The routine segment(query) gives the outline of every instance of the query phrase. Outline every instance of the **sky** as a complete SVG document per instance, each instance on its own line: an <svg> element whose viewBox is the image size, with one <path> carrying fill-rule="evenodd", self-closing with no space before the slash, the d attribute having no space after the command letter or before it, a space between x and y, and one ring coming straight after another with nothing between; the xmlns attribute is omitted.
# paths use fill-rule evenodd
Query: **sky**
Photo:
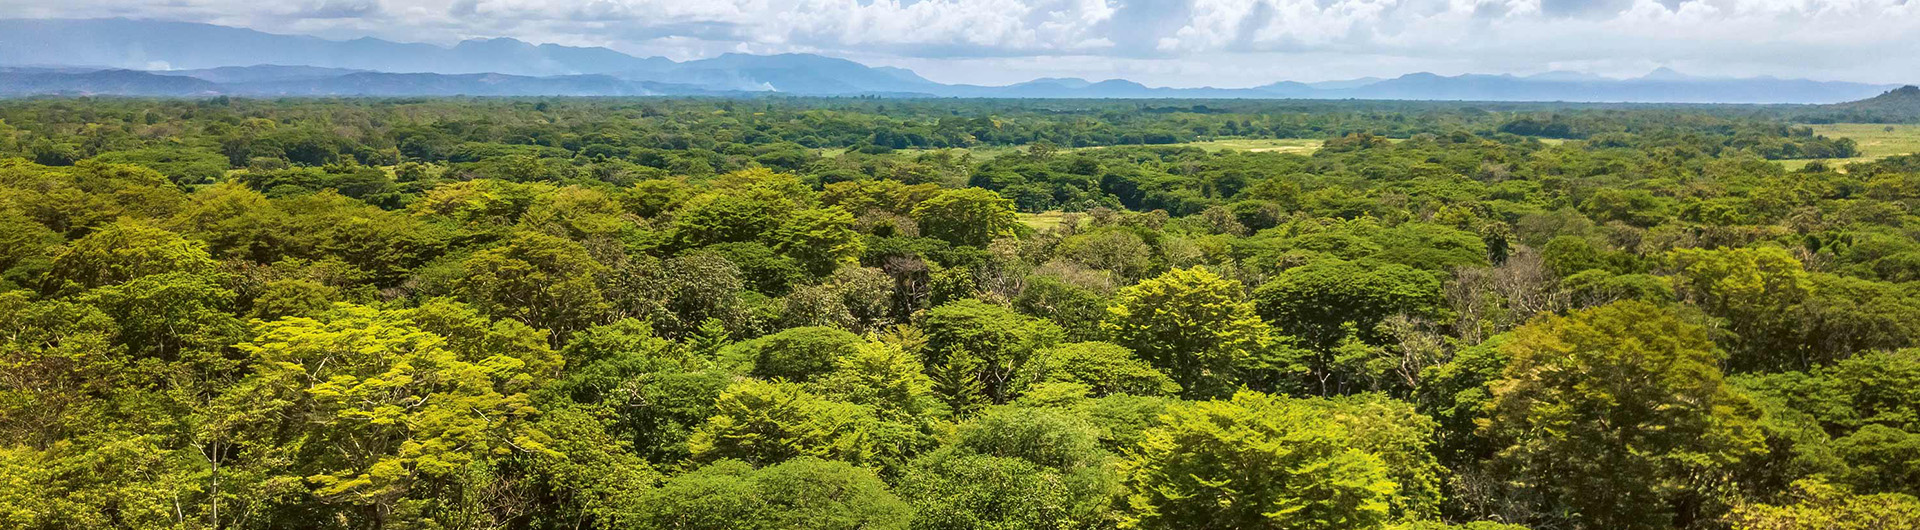
<svg viewBox="0 0 1920 530"><path fill-rule="evenodd" d="M1005 84L1043 77L1124 78L1154 86L1247 87L1281 80L1316 81L1428 71L1441 74L1576 71L1616 77L1635 77L1663 65L1695 76L1762 76L1887 83L1920 82L1920 0L284 0L6 0L12 18L128 17L202 22L340 39L368 37L449 45L467 38L511 37L535 43L609 47L629 54L685 60L727 53L816 53L913 70L930 79L950 83Z"/></svg>

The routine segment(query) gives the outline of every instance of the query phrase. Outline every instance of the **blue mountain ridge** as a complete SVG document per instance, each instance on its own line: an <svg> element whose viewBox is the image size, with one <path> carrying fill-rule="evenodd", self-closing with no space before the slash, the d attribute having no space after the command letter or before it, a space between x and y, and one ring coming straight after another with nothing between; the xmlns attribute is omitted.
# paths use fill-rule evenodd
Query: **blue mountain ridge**
<svg viewBox="0 0 1920 530"><path fill-rule="evenodd" d="M1635 79L1611 79L1578 72L1555 71L1527 76L1473 74L1446 76L1422 72L1387 79L1367 78L1309 83L1285 81L1249 88L1180 88L1150 87L1123 79L1044 78L1003 86L937 83L902 68L869 66L850 60L810 54L730 55L680 62L661 57L637 57L606 48L532 44L510 38L472 39L450 47L367 38L340 41L200 23L120 19L0 19L0 66L0 92L0 96L75 94L150 96L423 96L442 95L521 96L754 95L1041 98L1204 98L1620 102L1647 103L1835 103L1869 98L1897 86L1768 78L1700 78L1662 68Z"/></svg>

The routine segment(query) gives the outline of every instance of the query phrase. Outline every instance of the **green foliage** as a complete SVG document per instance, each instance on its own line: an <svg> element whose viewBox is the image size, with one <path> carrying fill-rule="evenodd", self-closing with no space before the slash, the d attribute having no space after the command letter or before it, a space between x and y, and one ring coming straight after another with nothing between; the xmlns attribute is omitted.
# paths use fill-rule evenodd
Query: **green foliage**
<svg viewBox="0 0 1920 530"><path fill-rule="evenodd" d="M913 511L869 471L843 463L806 458L758 469L737 461L720 461L670 480L640 506L634 526L647 529L774 530L797 528L814 528L826 530L905 530Z"/></svg>
<svg viewBox="0 0 1920 530"><path fill-rule="evenodd" d="M1520 328L1502 346L1510 360L1500 380L1492 384L1494 396L1485 433L1507 444L1498 456L1526 485L1544 496L1548 504L1587 524L1610 528L1664 528L1702 513L1686 513L1706 509L1699 500L1714 485L1710 479L1762 450L1755 405L1723 383L1718 365L1723 357L1700 327L1685 322L1665 308L1629 301L1540 319Z"/></svg>
<svg viewBox="0 0 1920 530"><path fill-rule="evenodd" d="M1027 281L1027 285L1013 302L1013 307L1022 313L1051 320L1062 328L1068 340L1092 340L1100 338L1102 331L1098 325L1106 316L1107 300L1098 292L1048 276L1032 276Z"/></svg>
<svg viewBox="0 0 1920 530"><path fill-rule="evenodd" d="M716 399L730 386L734 374L708 366L707 360L687 355L677 345L655 336L648 324L631 318L577 332L559 353L571 369L551 390L574 402L604 408L611 414L606 430L630 444L634 453L657 465L677 464L688 456L688 441L694 430L714 414Z"/></svg>
<svg viewBox="0 0 1920 530"><path fill-rule="evenodd" d="M1792 357L1795 307L1811 294L1812 287L1800 262L1783 249L1764 248L1711 250L1677 249L1669 257L1677 270L1677 286L1682 295L1716 317L1726 319L1734 356L1730 363L1738 369L1762 369L1780 367L1807 368L1807 359Z"/></svg>
<svg viewBox="0 0 1920 530"><path fill-rule="evenodd" d="M946 376L972 390L953 389L944 391L952 402L974 392L981 398L995 404L1005 403L1018 394L1022 375L1036 352L1059 341L1062 332L1048 321L1025 316L1003 307L988 304L975 299L964 299L927 311L922 328L926 337L926 360L930 371L946 370Z"/></svg>
<svg viewBox="0 0 1920 530"><path fill-rule="evenodd" d="M1863 109L1412 102L811 99L36 99L0 102L0 527L9 528L1215 528L1518 529L1668 529L1907 528L1920 468L1920 243L1911 227L1920 176L1914 157L1786 169L1768 159L1845 156L1872 126L1797 127L1792 120L1879 119ZM1247 390L1334 397L1292 399Z"/></svg>
<svg viewBox="0 0 1920 530"><path fill-rule="evenodd" d="M1762 504L1744 505L1735 509L1725 520L1736 530L1871 530L1920 526L1920 501L1911 496L1895 494L1857 495L1842 488L1815 481L1802 481L1794 484L1794 504L1777 506Z"/></svg>
<svg viewBox="0 0 1920 530"><path fill-rule="evenodd" d="M463 263L464 275L454 286L464 299L487 314L502 318L515 318L536 327L552 330L562 336L591 325L605 316L606 303L598 286L596 276L605 272L607 268L591 258L584 247L571 241L537 233L523 232L517 234L503 247L478 252Z"/></svg>
<svg viewBox="0 0 1920 530"><path fill-rule="evenodd" d="M977 528L1039 529L1060 527L1107 527L1114 522L1110 508L1119 493L1117 476L1107 460L1111 457L1097 446L1094 427L1069 415L1038 409L998 407L959 427L954 445L912 462L901 484L902 495L915 507L915 527L960 529Z"/></svg>
<svg viewBox="0 0 1920 530"><path fill-rule="evenodd" d="M855 263L865 249L864 242L854 230L854 217L840 208L802 210L795 212L786 220L775 237L777 250L794 259L813 275L825 275L842 266Z"/></svg>
<svg viewBox="0 0 1920 530"><path fill-rule="evenodd" d="M909 423L924 422L930 417L943 413L933 392L933 381L923 372L920 360L903 350L899 345L885 342L865 342L849 352L844 352L834 360L834 369L813 385L817 392L832 399L870 407L877 416L884 420Z"/></svg>
<svg viewBox="0 0 1920 530"><path fill-rule="evenodd" d="M742 367L742 371L759 378L803 382L833 370L838 359L853 352L866 343L858 336L839 329L823 327L789 328L781 332L732 345L721 353L727 363Z"/></svg>
<svg viewBox="0 0 1920 530"><path fill-rule="evenodd" d="M1327 529L1374 528L1386 523L1404 488L1393 480L1381 455L1365 450L1366 430L1342 420L1323 404L1241 391L1228 400L1184 403L1171 407L1164 418L1165 424L1148 431L1139 448L1123 465L1131 491L1127 526L1140 528Z"/></svg>
<svg viewBox="0 0 1920 530"><path fill-rule="evenodd" d="M1389 317L1399 315L1423 316L1439 312L1441 285L1428 273L1398 264L1369 267L1342 261L1317 261L1307 265L1287 270L1258 289L1255 294L1257 310L1277 331L1300 339L1300 345L1310 351L1292 362L1289 371L1303 373L1308 377L1303 386L1325 395L1347 392L1358 386L1366 374L1358 373L1341 349L1363 345L1378 346L1388 341L1379 326Z"/></svg>
<svg viewBox="0 0 1920 530"><path fill-rule="evenodd" d="M357 524L380 525L398 510L429 521L458 510L463 499L445 490L469 479L470 467L502 454L550 454L549 437L528 421L537 412L526 394L514 388L525 385L526 365L513 357L497 355L469 363L447 349L446 338L421 330L397 314L344 304L321 320L295 318L263 323L254 340L237 346L253 358L253 373L216 399L218 438L238 447L258 465L276 462L254 487L293 484L326 507L332 515Z"/></svg>
<svg viewBox="0 0 1920 530"><path fill-rule="evenodd" d="M204 244L182 238L177 234L136 221L124 220L109 225L70 244L53 257L50 290L69 293L124 282L145 276L168 273L207 274L214 271L216 264L209 255Z"/></svg>
<svg viewBox="0 0 1920 530"><path fill-rule="evenodd" d="M1253 304L1245 299L1239 282L1222 278L1203 268L1177 269L1123 290L1118 294L1103 325L1116 343L1130 348L1150 364L1166 372L1191 397L1217 396L1231 389L1230 383L1239 371L1262 356L1271 343L1268 326L1255 315Z"/></svg>
<svg viewBox="0 0 1920 530"><path fill-rule="evenodd" d="M1181 388L1165 374L1136 357L1131 350L1115 344L1100 342L1067 343L1040 351L1031 362L1032 366L1027 371L1027 377L1039 382L1061 382L1083 384L1095 397L1118 393L1149 396L1178 394Z"/></svg>
<svg viewBox="0 0 1920 530"><path fill-rule="evenodd" d="M913 208L912 215L923 234L956 245L983 247L996 238L1010 235L1017 224L1013 202L991 191L976 188L946 191L920 203Z"/></svg>
<svg viewBox="0 0 1920 530"><path fill-rule="evenodd" d="M754 465L770 465L800 457L835 459L859 464L872 462L883 456L868 435L878 426L869 409L856 405L823 399L796 383L770 382L749 379L732 385L715 400L714 413L688 440L690 456L696 462L712 462L725 459L739 460Z"/></svg>

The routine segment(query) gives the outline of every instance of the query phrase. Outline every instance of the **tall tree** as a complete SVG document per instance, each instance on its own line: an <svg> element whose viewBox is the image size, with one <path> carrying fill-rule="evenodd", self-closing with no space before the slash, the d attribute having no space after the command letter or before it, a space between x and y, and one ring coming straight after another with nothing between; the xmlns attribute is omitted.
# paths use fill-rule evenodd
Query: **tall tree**
<svg viewBox="0 0 1920 530"><path fill-rule="evenodd" d="M1269 327L1256 316L1254 305L1246 299L1239 281L1224 279L1203 267L1176 269L1123 290L1116 297L1103 326L1117 343L1133 349L1138 355L1173 378L1189 397L1219 396L1228 393L1240 369L1265 354L1272 341Z"/></svg>
<svg viewBox="0 0 1920 530"><path fill-rule="evenodd" d="M1660 529L1688 525L1709 516L1702 496L1726 476L1728 467L1764 451L1757 426L1758 407L1724 383L1718 366L1723 356L1700 327L1685 322L1667 308L1628 300L1559 316L1544 317L1517 329L1503 346L1510 359L1501 379L1491 384L1494 396L1483 431L1505 445L1497 458L1522 485L1540 494L1546 513L1565 514L1570 524L1593 529Z"/></svg>
<svg viewBox="0 0 1920 530"><path fill-rule="evenodd" d="M912 213L923 234L957 245L984 247L995 238L1010 235L1017 223L1013 201L989 190L977 188L967 188L946 191L915 206Z"/></svg>

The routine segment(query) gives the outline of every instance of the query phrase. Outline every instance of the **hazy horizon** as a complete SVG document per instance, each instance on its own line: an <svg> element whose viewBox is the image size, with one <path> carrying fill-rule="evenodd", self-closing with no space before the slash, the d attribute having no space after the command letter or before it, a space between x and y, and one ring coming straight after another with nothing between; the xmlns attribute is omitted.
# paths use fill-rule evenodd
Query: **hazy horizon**
<svg viewBox="0 0 1920 530"><path fill-rule="evenodd" d="M1920 53L1920 4L1899 0L832 0L718 0L707 2L652 0L317 0L282 3L193 0L128 4L101 0L18 0L9 18L131 18L205 23L340 40L367 37L447 46L466 39L508 37L531 43L604 47L639 57L659 56L682 61L730 53L809 53L908 69L939 83L1002 85L1046 77L1122 79L1163 87L1248 87L1284 80L1312 82L1415 73L1527 75L1567 70L1616 78L1634 78L1660 67L1708 77L1774 77L1870 83L1910 83L1920 76L1920 66L1908 59Z"/></svg>

